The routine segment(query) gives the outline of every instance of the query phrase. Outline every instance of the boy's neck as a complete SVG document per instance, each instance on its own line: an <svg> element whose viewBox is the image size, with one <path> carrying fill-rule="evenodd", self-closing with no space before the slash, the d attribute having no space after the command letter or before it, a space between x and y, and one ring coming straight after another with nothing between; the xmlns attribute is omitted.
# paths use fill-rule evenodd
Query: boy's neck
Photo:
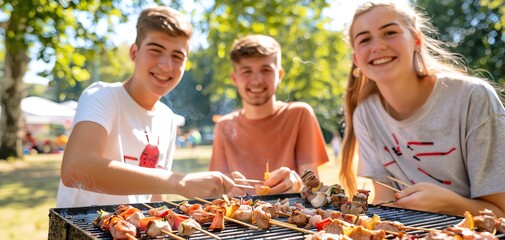
<svg viewBox="0 0 505 240"><path fill-rule="evenodd" d="M131 78L124 82L123 81L123 86L126 91L138 105L147 110L152 110L154 106L159 99L155 96L146 92L145 90L140 89L139 90L140 86L134 84L131 80Z"/></svg>
<svg viewBox="0 0 505 240"><path fill-rule="evenodd" d="M260 119L265 118L272 115L277 111L280 106L276 100L275 96L272 96L272 97L269 101L262 105L257 106L253 105L250 105L244 101L242 102L244 107L241 109L241 113L248 119L254 120L255 119Z"/></svg>

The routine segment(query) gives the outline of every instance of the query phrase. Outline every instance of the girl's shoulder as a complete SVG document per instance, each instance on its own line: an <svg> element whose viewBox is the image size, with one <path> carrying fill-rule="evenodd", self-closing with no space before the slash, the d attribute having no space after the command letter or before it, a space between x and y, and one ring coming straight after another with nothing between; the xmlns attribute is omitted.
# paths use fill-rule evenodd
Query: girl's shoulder
<svg viewBox="0 0 505 240"><path fill-rule="evenodd" d="M458 95L462 98L467 99L471 99L474 103L475 101L482 102L490 102L494 104L492 105L500 106L502 100L498 93L499 92L498 85L488 79L460 74L444 74L442 75L437 75L437 79L440 90L446 94L454 95Z"/></svg>
<svg viewBox="0 0 505 240"><path fill-rule="evenodd" d="M470 88L478 87L482 87L489 88L493 89L489 80L482 78L463 74L453 73L442 73L436 75L438 81L444 85L458 86Z"/></svg>

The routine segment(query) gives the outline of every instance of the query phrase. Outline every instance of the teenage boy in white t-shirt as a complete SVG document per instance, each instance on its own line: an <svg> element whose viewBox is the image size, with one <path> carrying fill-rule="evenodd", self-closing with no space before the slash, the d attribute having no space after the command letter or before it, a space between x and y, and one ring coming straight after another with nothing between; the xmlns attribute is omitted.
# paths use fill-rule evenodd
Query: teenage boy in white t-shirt
<svg viewBox="0 0 505 240"><path fill-rule="evenodd" d="M64 153L61 169L61 179L57 199L57 207L70 207L94 205L145 202L160 200L162 195L167 193L178 194L189 198L198 197L215 197L225 193L243 194L242 190L235 188L232 180L219 172L206 172L185 174L170 172L175 149L176 127L173 112L165 105L160 102L160 98L176 87L183 75L189 52L189 43L192 33L192 26L180 12L168 7L155 7L143 10L138 19L136 40L130 49L130 56L135 64L134 72L129 79L121 83L107 83L99 82L91 85L85 90L80 98L73 129Z"/></svg>

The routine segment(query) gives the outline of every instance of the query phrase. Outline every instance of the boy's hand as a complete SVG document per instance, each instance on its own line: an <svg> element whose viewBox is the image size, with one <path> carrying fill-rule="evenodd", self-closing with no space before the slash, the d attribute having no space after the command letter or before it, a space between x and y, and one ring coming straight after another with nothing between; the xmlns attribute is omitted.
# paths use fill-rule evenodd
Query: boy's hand
<svg viewBox="0 0 505 240"><path fill-rule="evenodd" d="M184 196L188 198L200 197L201 198L210 198L221 197L223 194L242 195L246 193L242 190L235 187L235 184L232 179L231 179L220 172L214 171L204 172L186 174L180 181L181 188L181 192L179 194Z"/></svg>
<svg viewBox="0 0 505 240"><path fill-rule="evenodd" d="M299 193L303 187L303 183L300 176L295 172L286 167L282 167L270 173L270 178L264 181L263 185L271 187L270 188L269 194L290 193Z"/></svg>

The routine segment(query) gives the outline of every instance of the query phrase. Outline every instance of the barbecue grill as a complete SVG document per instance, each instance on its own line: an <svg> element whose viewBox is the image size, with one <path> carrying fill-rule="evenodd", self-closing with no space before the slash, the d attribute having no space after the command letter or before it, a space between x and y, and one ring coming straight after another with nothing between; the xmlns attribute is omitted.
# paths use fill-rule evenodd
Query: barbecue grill
<svg viewBox="0 0 505 240"><path fill-rule="evenodd" d="M97 211L102 210L113 212L118 205L103 205L97 206L71 208L52 208L49 212L49 229L48 240L73 239L104 239L111 240L112 238L110 234L93 225L93 221L98 217ZM366 213L369 216L376 214L380 216L382 220L398 221L409 227L416 227L442 229L459 223L464 217L435 213L383 206L370 205ZM238 224L230 222L226 222L224 231L212 232L223 239L303 239L306 234L293 230L277 226L273 226L267 230L254 230ZM290 203L299 202L307 207L311 207L309 203L302 199L299 194L280 194L276 195L256 196L252 198L274 203L279 199L288 198ZM210 237L199 232L196 232L187 239L211 239ZM428 232L417 230L412 231L407 231L410 235L423 236ZM142 204L130 204L146 213L149 208ZM154 207L159 207L168 204L163 202L152 202L147 205ZM149 239L144 233L139 231L136 238ZM209 223L201 225L203 229L208 228ZM505 239L505 234L497 235L500 239ZM189 203L202 203L196 200L190 200ZM276 220L286 221L286 217L281 217ZM330 205L322 208L325 209L332 208ZM388 238L393 238L393 236L388 236ZM317 231L314 227L313 232Z"/></svg>

